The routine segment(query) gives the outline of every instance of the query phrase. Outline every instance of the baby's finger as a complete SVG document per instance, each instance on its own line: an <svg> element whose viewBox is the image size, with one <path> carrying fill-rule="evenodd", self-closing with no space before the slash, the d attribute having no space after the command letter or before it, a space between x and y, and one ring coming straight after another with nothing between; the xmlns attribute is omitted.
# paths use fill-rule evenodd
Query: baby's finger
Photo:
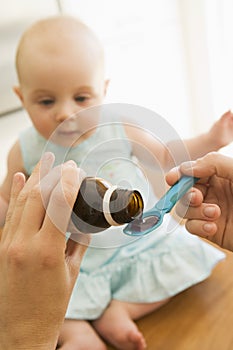
<svg viewBox="0 0 233 350"><path fill-rule="evenodd" d="M187 230L191 233L197 235L201 237L206 238L210 237L216 234L217 230L217 226L215 222L211 222L202 220L188 220L185 225Z"/></svg>

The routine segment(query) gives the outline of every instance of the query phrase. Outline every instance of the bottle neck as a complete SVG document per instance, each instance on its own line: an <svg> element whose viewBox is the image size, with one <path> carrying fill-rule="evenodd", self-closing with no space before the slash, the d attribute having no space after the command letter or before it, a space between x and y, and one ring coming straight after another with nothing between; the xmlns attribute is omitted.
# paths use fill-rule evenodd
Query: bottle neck
<svg viewBox="0 0 233 350"><path fill-rule="evenodd" d="M112 226L116 226L124 224L129 222L142 215L143 207L143 200L141 195L138 191L119 188L116 186L111 186L106 192L104 196L103 203L103 211L106 221Z"/></svg>

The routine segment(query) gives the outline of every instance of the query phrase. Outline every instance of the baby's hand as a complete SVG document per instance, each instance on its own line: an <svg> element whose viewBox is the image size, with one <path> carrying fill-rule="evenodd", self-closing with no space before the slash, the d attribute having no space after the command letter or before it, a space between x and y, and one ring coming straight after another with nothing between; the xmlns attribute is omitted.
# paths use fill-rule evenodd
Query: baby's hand
<svg viewBox="0 0 233 350"><path fill-rule="evenodd" d="M223 147L227 145L233 141L233 111L229 110L221 116L221 118L216 122L213 125L209 131L209 135L212 141L216 145L217 142L217 147L218 149Z"/></svg>

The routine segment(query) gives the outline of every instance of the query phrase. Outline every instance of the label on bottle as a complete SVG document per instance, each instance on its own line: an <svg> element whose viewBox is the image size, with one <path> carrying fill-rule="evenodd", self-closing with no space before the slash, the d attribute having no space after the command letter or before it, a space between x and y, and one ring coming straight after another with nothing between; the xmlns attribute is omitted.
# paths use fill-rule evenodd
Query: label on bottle
<svg viewBox="0 0 233 350"><path fill-rule="evenodd" d="M112 217L110 210L110 199L112 194L117 188L117 186L110 186L112 187L108 188L104 195L103 202L103 211L106 221L112 226L119 226L122 224L118 224Z"/></svg>

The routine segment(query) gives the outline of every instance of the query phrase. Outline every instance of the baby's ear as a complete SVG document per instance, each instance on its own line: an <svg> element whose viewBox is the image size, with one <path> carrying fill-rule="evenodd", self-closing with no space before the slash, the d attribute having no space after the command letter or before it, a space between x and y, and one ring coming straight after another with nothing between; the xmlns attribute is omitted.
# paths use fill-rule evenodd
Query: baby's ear
<svg viewBox="0 0 233 350"><path fill-rule="evenodd" d="M20 86L13 86L13 90L17 96L18 96L22 103L23 103L23 96Z"/></svg>

